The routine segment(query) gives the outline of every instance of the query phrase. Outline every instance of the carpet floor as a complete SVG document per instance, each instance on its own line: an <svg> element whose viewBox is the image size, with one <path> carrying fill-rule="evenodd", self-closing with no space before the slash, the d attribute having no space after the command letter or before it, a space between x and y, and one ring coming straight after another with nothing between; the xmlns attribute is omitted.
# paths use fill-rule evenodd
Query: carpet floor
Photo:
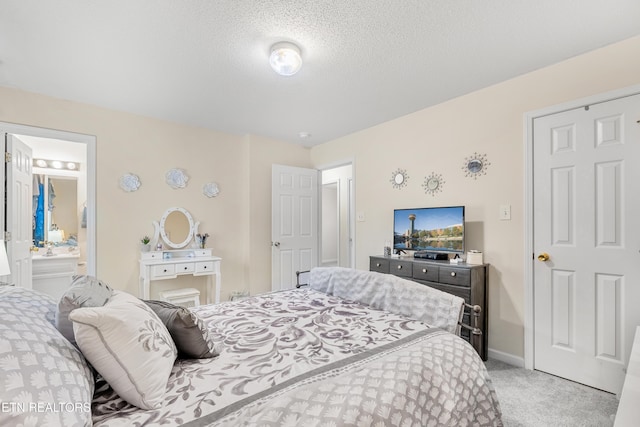
<svg viewBox="0 0 640 427"><path fill-rule="evenodd" d="M494 360L487 360L486 365L497 394L503 414L503 420L505 427L589 426L600 427L612 426L619 401L615 395L538 371L519 368Z"/></svg>

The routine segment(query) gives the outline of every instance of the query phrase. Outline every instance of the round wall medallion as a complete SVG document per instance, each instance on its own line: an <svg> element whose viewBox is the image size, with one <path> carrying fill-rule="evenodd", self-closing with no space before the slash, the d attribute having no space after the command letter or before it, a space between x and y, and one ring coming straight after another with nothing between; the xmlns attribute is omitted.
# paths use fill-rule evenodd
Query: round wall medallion
<svg viewBox="0 0 640 427"><path fill-rule="evenodd" d="M120 188L127 192L134 192L139 188L141 184L138 176L134 174L129 173L121 176L119 180L119 184Z"/></svg>
<svg viewBox="0 0 640 427"><path fill-rule="evenodd" d="M487 169L490 164L485 154L474 153L473 155L465 158L464 164L462 168L465 172L465 176L470 177L477 179L477 177L481 175L485 175Z"/></svg>
<svg viewBox="0 0 640 427"><path fill-rule="evenodd" d="M425 194L431 194L433 197L438 192L442 191L443 184L445 183L441 174L437 174L433 172L428 176L426 176L422 185L425 191Z"/></svg>
<svg viewBox="0 0 640 427"><path fill-rule="evenodd" d="M409 177L405 169L397 169L396 171L392 172L390 181L393 187L399 189L407 185L407 182Z"/></svg>

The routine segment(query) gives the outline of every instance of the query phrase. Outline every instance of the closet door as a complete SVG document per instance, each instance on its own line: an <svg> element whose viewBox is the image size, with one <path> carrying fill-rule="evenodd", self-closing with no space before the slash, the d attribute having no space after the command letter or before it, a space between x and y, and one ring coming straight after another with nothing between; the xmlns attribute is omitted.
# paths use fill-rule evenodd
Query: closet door
<svg viewBox="0 0 640 427"><path fill-rule="evenodd" d="M636 164L640 156L640 94L538 118L534 120L534 282L534 368L614 393L620 392L636 326L640 323L640 201L637 187L640 180L640 169Z"/></svg>

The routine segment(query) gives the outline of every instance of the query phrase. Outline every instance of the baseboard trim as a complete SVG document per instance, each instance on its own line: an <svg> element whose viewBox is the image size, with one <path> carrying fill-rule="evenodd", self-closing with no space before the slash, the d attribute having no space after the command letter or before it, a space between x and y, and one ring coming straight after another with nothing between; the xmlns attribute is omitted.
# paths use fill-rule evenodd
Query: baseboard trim
<svg viewBox="0 0 640 427"><path fill-rule="evenodd" d="M500 361L520 368L525 368L524 358L489 348L487 352L488 358Z"/></svg>

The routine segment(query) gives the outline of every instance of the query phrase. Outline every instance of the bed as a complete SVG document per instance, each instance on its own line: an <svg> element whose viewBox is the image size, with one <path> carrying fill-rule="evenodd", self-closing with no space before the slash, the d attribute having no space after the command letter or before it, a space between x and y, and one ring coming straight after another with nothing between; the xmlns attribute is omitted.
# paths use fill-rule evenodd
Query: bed
<svg viewBox="0 0 640 427"><path fill-rule="evenodd" d="M96 373L86 359L99 363L86 344L79 349L60 334L54 325L57 302L31 290L3 287L0 291L0 337L6 338L0 346L0 378L6 387L0 390L0 425L40 425L45 424L112 426L155 425L216 426L331 426L352 425L383 426L502 425L499 403L484 364L470 344L457 336L463 303L458 298L390 275L338 268L312 270L310 287L263 294L242 300L192 308L190 312L213 356L199 359L179 357L172 359L172 351L163 351L171 362L167 369L146 366L137 370L146 380L158 377L163 388L156 407L144 410L119 395L101 373ZM36 363L33 345L24 345L32 338L50 358L60 356L64 361ZM123 297L138 307L146 303L116 290L110 301ZM67 380L58 381L50 391L48 381L58 375L52 371L68 373ZM148 343L142 334L127 346ZM126 357L123 351L108 350L99 353ZM18 405L20 401L44 403L41 407ZM34 390L33 378L41 381ZM74 325L76 335L80 332L77 321ZM120 325L119 336L127 335Z"/></svg>

